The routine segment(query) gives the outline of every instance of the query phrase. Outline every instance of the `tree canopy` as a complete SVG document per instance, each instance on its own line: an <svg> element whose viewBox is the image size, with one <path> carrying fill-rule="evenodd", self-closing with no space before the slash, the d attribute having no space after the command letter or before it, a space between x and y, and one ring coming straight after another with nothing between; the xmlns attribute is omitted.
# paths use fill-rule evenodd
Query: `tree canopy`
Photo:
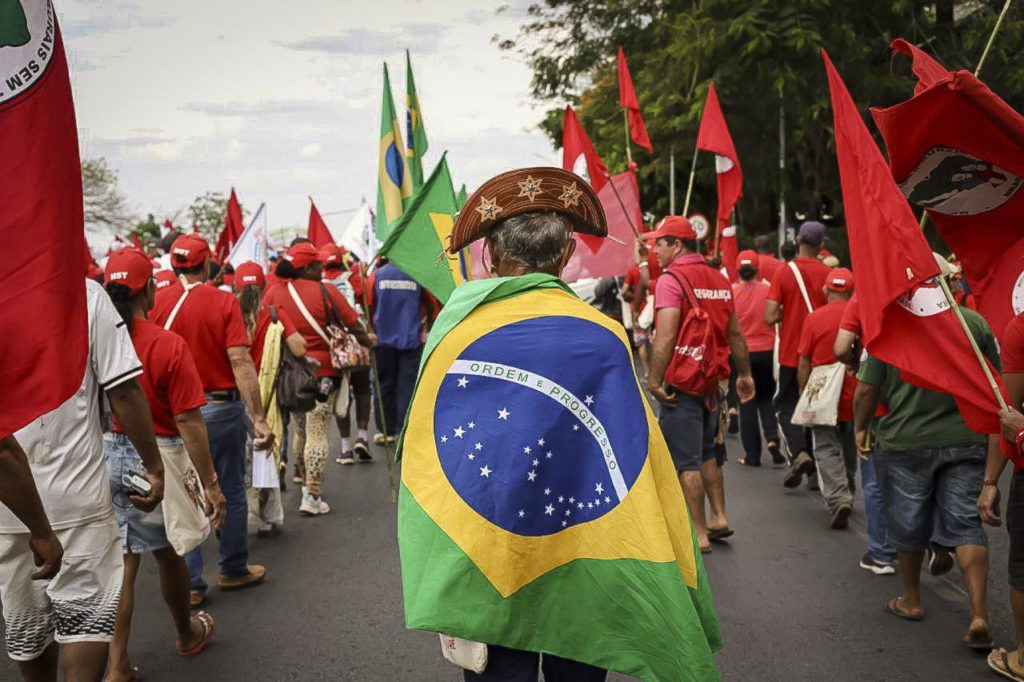
<svg viewBox="0 0 1024 682"><path fill-rule="evenodd" d="M625 169L625 137L618 99L615 57L617 46L623 45L654 149L653 155L634 147L644 209L662 215L669 211L669 154L675 151L677 211L681 211L682 199L708 84L714 81L744 171L744 196L736 210L745 234L769 232L777 227L780 191L785 194L789 224L805 216L841 222L841 194L835 157L828 89L818 48L826 48L866 117L868 106L890 106L911 96L915 82L907 58L892 59L887 45L900 36L924 49L949 68L974 70L1004 0L885 0L545 0L528 8L528 18L515 38L498 39L500 48L521 52L533 69L532 95L555 106L540 125L560 147L562 109L567 102L576 106L581 120L609 168L616 172ZM986 61L982 79L1015 109L1024 101L1024 70L1012 66L1024 38L1024 19L1019 5L1012 8ZM690 210L713 215L716 203L713 159L701 156ZM780 109L785 108L785 175L779 172Z"/></svg>

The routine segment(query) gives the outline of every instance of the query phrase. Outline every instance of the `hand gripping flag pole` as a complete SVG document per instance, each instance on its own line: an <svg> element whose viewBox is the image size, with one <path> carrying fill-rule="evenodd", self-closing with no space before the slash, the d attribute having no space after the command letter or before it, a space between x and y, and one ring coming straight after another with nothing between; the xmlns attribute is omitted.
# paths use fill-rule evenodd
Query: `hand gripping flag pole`
<svg viewBox="0 0 1024 682"><path fill-rule="evenodd" d="M370 364L377 404L377 408L384 437L385 458L390 496L393 504L397 504L397 497L393 469L391 444L388 440L386 419L383 407L383 402L378 368L374 354L371 348L370 359ZM367 268L365 263L360 261L359 266L362 288L363 309L366 327L369 333L373 333L372 319L369 311L367 285Z"/></svg>

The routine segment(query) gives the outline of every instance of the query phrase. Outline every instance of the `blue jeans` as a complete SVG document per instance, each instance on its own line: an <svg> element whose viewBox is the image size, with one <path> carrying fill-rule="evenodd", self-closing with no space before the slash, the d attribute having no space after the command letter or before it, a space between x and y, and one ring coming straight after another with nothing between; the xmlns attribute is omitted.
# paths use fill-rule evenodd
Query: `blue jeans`
<svg viewBox="0 0 1024 682"><path fill-rule="evenodd" d="M884 501L883 486L880 480L884 473L880 471L881 465L877 460L877 455L873 452L868 460L860 460L861 483L867 522L868 546L868 555L877 562L890 563L894 562L896 558L896 550L887 540L886 506Z"/></svg>
<svg viewBox="0 0 1024 682"><path fill-rule="evenodd" d="M414 390L423 346L406 350L382 346L377 346L374 350L379 376L383 415L376 413L376 424L379 431L388 435L396 435L402 430ZM385 423L381 423L382 416Z"/></svg>
<svg viewBox="0 0 1024 682"><path fill-rule="evenodd" d="M249 423L242 401L225 402L211 402L201 408L208 432L211 454L221 490L226 500L226 517L223 527L218 531L220 555L219 565L221 574L232 578L248 574L247 521L248 512L245 485L246 446L249 428ZM205 592L208 586L203 577L203 559L200 546L184 556L190 573L191 589Z"/></svg>

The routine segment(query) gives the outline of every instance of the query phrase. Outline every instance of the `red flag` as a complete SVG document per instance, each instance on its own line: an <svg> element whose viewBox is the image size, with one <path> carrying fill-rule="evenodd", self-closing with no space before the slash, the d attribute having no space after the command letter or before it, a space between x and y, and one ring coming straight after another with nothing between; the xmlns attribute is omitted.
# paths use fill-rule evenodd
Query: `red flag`
<svg viewBox="0 0 1024 682"><path fill-rule="evenodd" d="M965 334L935 278L940 273L927 242L907 202L894 181L886 163L849 94L826 53L822 50L831 91L837 153L852 262L857 278L857 290L864 345L871 355L900 369L903 379L923 388L953 395L969 428L980 433L998 433L1000 429L997 402ZM907 343L912 339L924 339L926 345Z"/></svg>
<svg viewBox="0 0 1024 682"><path fill-rule="evenodd" d="M328 244L336 244L329 230L318 211L311 197L311 205L308 223L308 228L307 237L318 249Z"/></svg>
<svg viewBox="0 0 1024 682"><path fill-rule="evenodd" d="M142 250L143 246L139 238L137 231L133 230L130 234L130 236L133 246L138 249Z"/></svg>
<svg viewBox="0 0 1024 682"><path fill-rule="evenodd" d="M75 116L66 58L52 3L42 0L14 5L17 16L6 15L11 22L0 34L18 38L0 46L0 168L0 242L4 245L0 268L0 395L0 437L6 437L69 399L82 384L88 350L84 224L81 171Z"/></svg>
<svg viewBox="0 0 1024 682"><path fill-rule="evenodd" d="M912 56L919 81L913 98L889 109L871 110L886 143L892 175L910 201L927 209L928 216L961 263L981 314L987 318L998 337L1012 317L1024 311L1024 192L1020 191L1024 181L1024 118L988 89L983 83L966 71L949 72L927 55L900 39L891 45L896 50Z"/></svg>
<svg viewBox="0 0 1024 682"><path fill-rule="evenodd" d="M697 139L697 149L713 152L715 157L717 180L718 208L716 218L716 228L719 235L729 223L734 206L742 194L742 172L734 145L721 110L714 83L710 83Z"/></svg>
<svg viewBox="0 0 1024 682"><path fill-rule="evenodd" d="M589 181L595 192L599 193L608 181L609 174L572 108L566 106L563 128L563 168L583 177ZM604 245L605 239L584 235L581 238L591 251L596 253Z"/></svg>
<svg viewBox="0 0 1024 682"><path fill-rule="evenodd" d="M627 115L631 137L634 143L650 152L653 150L640 110L639 102L635 92L623 49L620 45L618 49L618 77L620 105L627 110Z"/></svg>
<svg viewBox="0 0 1024 682"><path fill-rule="evenodd" d="M214 255L219 262L225 262L232 248L244 230L241 208L234 189L232 187L226 210L224 227L215 246Z"/></svg>
<svg viewBox="0 0 1024 682"><path fill-rule="evenodd" d="M577 248L562 274L563 279L570 282L583 278L595 278L624 275L632 264L635 240L634 229L642 229L642 219L637 182L634 172L628 171L612 176L597 194L604 210L608 225L608 234L619 241L601 240L604 244L599 251ZM582 241L585 235L575 234L576 241Z"/></svg>

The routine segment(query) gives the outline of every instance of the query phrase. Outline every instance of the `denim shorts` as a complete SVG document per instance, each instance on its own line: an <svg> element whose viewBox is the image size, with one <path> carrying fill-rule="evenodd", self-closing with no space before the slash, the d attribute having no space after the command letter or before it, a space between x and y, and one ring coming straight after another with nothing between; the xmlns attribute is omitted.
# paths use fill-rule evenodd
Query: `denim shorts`
<svg viewBox="0 0 1024 682"><path fill-rule="evenodd" d="M674 406L660 405L659 423L677 471L699 471L703 462L715 458L715 440L719 424L719 409L708 410L707 400L676 392L680 401Z"/></svg>
<svg viewBox="0 0 1024 682"><path fill-rule="evenodd" d="M931 541L950 547L969 545L987 546L988 542L977 507L977 501L982 489L988 446L983 443L907 451L884 451L879 454L885 465L885 497L888 513L887 540L901 551L923 551Z"/></svg>
<svg viewBox="0 0 1024 682"><path fill-rule="evenodd" d="M142 554L172 546L166 535L161 504L151 512L143 512L133 506L128 496L133 494L122 482L122 477L131 470L141 473L145 471L141 458L133 445L124 434L113 433L104 435L104 443L113 505L124 554ZM161 450L165 447L183 447L180 438L160 438L156 439Z"/></svg>

